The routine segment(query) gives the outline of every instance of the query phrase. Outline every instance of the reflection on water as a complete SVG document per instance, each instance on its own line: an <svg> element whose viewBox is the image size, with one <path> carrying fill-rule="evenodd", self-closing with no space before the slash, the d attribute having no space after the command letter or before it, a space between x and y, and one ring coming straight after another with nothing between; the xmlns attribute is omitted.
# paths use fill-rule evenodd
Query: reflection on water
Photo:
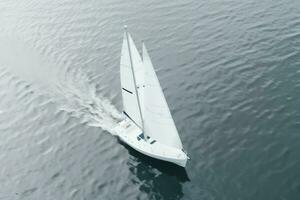
<svg viewBox="0 0 300 200"><path fill-rule="evenodd" d="M170 199L174 200L179 199L183 196L182 185L185 182L189 182L190 180L186 171L185 168L172 164L168 162L158 160L145 155L140 153L132 148L126 144L120 141L120 142L128 151L131 156L128 161L128 165L131 172L137 179L130 180L135 184L139 184L139 190L147 194L150 199Z"/></svg>

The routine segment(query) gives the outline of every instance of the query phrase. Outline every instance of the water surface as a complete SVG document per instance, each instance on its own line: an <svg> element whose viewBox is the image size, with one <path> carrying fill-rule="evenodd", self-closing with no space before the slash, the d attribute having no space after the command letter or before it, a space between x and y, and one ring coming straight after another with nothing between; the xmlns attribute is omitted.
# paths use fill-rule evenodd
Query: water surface
<svg viewBox="0 0 300 200"><path fill-rule="evenodd" d="M270 200L281 199L296 200L300 198L300 113L300 1L294 0L205 1L163 1L153 0L141 2L110 0L99 1L93 0L46 0L42 1L30 0L15 1L1 0L0 8L0 199L73 199L179 199ZM121 118L122 102L120 92L119 63L124 23L128 26L139 48L143 39L146 43L184 146L191 158L185 170L141 155L118 141L112 134L112 129Z"/></svg>

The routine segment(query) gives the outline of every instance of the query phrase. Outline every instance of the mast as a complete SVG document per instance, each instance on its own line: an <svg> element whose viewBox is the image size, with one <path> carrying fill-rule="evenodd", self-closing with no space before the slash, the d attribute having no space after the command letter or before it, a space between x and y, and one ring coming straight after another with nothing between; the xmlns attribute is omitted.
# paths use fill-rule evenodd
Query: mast
<svg viewBox="0 0 300 200"><path fill-rule="evenodd" d="M134 71L133 67L133 63L131 54L131 50L130 46L128 33L126 24L124 27L126 35L126 37L129 53L130 63L133 76L134 83L136 95L137 96L137 100L139 109L139 113L141 118L142 128L141 126L143 133L144 137L144 141L145 139L147 142L147 137L145 133L144 127L144 123L142 114L140 102L138 90L136 84L136 80Z"/></svg>

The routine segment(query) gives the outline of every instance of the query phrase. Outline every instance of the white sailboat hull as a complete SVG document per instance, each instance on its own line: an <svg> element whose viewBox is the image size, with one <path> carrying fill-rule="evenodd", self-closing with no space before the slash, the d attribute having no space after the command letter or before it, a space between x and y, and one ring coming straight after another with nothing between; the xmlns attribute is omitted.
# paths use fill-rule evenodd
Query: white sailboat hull
<svg viewBox="0 0 300 200"><path fill-rule="evenodd" d="M125 118L115 129L116 135L125 143L134 149L141 153L154 158L174 163L185 168L188 157L185 152L182 150L183 148L180 138L161 87L145 45L143 43L143 60L125 26L125 31L123 41L120 64L120 75L123 104L123 111Z"/></svg>
<svg viewBox="0 0 300 200"><path fill-rule="evenodd" d="M175 147L170 147L158 142L158 141L152 142L155 140L151 138L146 139L148 140L140 139L139 139L142 134L142 131L130 120L126 118L125 120L121 121L117 127L114 130L116 134L121 140L122 141L137 151L141 153L151 157L157 159L173 163L182 167L185 167L188 159L188 157L181 149L173 148Z"/></svg>

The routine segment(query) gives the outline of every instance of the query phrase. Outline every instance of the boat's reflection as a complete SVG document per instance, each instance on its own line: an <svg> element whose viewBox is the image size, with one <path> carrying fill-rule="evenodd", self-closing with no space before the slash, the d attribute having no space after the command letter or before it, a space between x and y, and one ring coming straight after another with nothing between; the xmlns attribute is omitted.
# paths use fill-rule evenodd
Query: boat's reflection
<svg viewBox="0 0 300 200"><path fill-rule="evenodd" d="M157 160L142 154L138 152L126 144L122 142L120 142L128 151L131 156L128 162L129 170L134 174L137 179L132 181L141 185L139 189L143 192L147 193L151 199L156 199L156 197L159 199L180 199L183 195L182 187L182 183L190 181L190 180L186 171L185 168L163 161Z"/></svg>

